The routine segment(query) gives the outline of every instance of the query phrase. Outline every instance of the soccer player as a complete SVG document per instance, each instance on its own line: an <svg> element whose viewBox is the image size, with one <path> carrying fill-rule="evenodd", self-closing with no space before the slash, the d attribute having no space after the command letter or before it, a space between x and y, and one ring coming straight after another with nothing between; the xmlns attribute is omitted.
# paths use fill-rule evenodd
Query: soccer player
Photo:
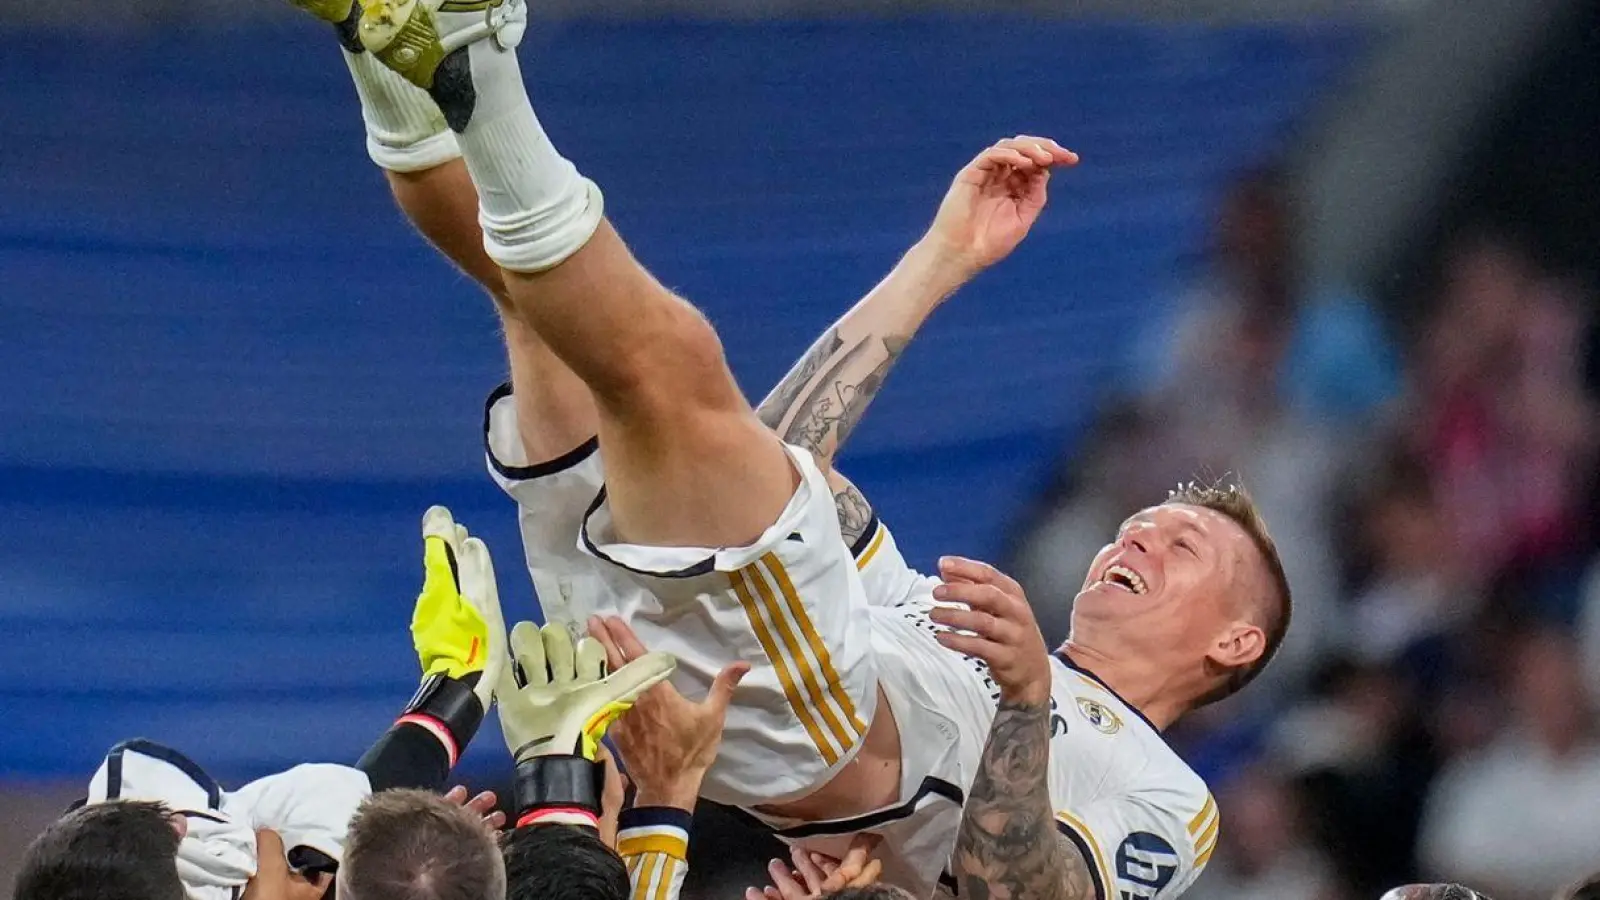
<svg viewBox="0 0 1600 900"><path fill-rule="evenodd" d="M723 664L741 658L754 664L729 714L722 755L705 780L704 795L754 809L791 839L835 851L851 833L869 831L884 835L885 879L927 895L944 874L966 788L975 776L996 693L984 663L947 649L928 581L907 568L870 514L842 516L860 528L859 560L846 551L833 494L853 504L857 495L826 471L833 452L919 319L884 298L947 294L973 271L1006 255L1042 209L1048 169L1074 158L1049 141L1025 139L994 147L959 176L928 237L877 290L813 350L777 395L775 424L792 445L784 448L763 430L729 378L713 332L691 307L669 294L635 263L601 214L598 190L553 149L530 109L511 50L522 25L520 5L377 2L362 17L363 45L431 92L474 178L487 253L496 264L516 392L491 407L489 429L496 470L524 506L524 536L547 612L595 596L627 617L645 642L679 656L678 685L701 694ZM1073 740L1052 750L1052 804L1081 852L1062 882L1087 869L1094 893L1179 891L1207 860L1217 832L1215 807L1203 785L1160 741L1158 731L1187 710L1237 689L1258 671L1280 639L1288 604L1269 539L1243 497L1192 494L1137 516L1088 576L1072 641L1056 662L1050 729ZM407 198L419 183L460 173L447 163L392 183L414 221L443 247L431 225L452 210ZM593 399L543 388L576 376ZM593 497L602 461L590 436L598 432L607 492ZM576 533L588 555L560 550ZM538 397L566 400L538 411ZM609 623L615 652L627 652Z"/></svg>

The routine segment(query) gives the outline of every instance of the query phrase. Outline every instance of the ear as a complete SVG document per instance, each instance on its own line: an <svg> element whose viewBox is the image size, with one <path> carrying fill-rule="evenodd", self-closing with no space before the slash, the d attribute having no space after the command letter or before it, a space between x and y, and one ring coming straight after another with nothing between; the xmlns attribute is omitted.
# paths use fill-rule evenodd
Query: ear
<svg viewBox="0 0 1600 900"><path fill-rule="evenodd" d="M1266 648L1266 636L1260 627L1246 621L1236 621L1214 642L1207 655L1207 659L1217 666L1227 669L1231 669L1251 664L1261 658Z"/></svg>
<svg viewBox="0 0 1600 900"><path fill-rule="evenodd" d="M181 813L176 812L168 814L168 822L181 840L185 838L187 835L189 825L187 817Z"/></svg>

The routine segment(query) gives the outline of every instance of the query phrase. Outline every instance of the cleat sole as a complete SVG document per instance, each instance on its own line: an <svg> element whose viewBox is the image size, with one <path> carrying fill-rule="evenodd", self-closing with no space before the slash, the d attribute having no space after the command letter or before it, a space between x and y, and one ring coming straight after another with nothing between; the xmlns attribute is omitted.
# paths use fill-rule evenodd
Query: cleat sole
<svg viewBox="0 0 1600 900"><path fill-rule="evenodd" d="M423 0L362 0L362 11L358 33L363 46L385 65L413 84L426 90L432 88L436 71L446 52L441 42L433 13Z"/></svg>

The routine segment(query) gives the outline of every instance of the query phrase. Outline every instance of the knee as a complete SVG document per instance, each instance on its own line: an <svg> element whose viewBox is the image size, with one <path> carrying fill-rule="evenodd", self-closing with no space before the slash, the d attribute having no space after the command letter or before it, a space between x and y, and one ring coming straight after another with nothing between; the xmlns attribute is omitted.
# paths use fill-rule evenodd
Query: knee
<svg viewBox="0 0 1600 900"><path fill-rule="evenodd" d="M624 366L624 384L619 386L647 407L665 413L680 413L694 409L723 409L742 401L728 370L720 338L705 316L686 302L678 302L663 314L659 323L647 332L648 338L630 352Z"/></svg>

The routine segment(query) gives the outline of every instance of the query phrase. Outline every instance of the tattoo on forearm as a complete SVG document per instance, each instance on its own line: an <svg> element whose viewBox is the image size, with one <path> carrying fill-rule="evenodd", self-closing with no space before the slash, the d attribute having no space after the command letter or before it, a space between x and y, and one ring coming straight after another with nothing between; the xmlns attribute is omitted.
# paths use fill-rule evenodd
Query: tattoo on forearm
<svg viewBox="0 0 1600 900"><path fill-rule="evenodd" d="M763 421L777 430L786 441L830 459L859 422L866 408L882 388L889 370L899 358L908 341L899 337L871 337L847 346L836 337L819 343L817 350L827 346L832 348L825 359L803 361L790 376L795 380L816 362L804 391L790 391L789 377L775 394L772 402L763 404ZM827 368L820 379L816 378L816 369Z"/></svg>
<svg viewBox="0 0 1600 900"><path fill-rule="evenodd" d="M846 545L854 545L865 533L872 519L872 509L864 495L853 485L848 485L838 492L834 496L842 536Z"/></svg>
<svg viewBox="0 0 1600 900"><path fill-rule="evenodd" d="M1048 786L1050 712L1048 703L1032 705L1000 702L976 776L965 805L955 852L956 874L962 900L1092 900L1096 897L1091 864L1071 841L1057 831Z"/></svg>
<svg viewBox="0 0 1600 900"><path fill-rule="evenodd" d="M844 345L835 328L828 331L814 344L762 403L757 411L757 415L766 426L775 431L780 431L801 393L807 389L817 374Z"/></svg>

